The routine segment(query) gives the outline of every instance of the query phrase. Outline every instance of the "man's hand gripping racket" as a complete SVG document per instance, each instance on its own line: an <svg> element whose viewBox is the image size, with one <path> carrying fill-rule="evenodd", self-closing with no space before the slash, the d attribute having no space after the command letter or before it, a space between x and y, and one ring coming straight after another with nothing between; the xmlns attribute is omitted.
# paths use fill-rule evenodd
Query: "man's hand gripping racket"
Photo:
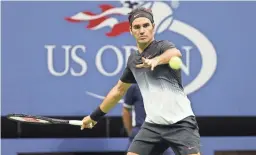
<svg viewBox="0 0 256 155"><path fill-rule="evenodd" d="M97 123L96 121L92 120L90 116L85 116L87 117L84 117L82 121L81 130L83 130L85 128L90 128L90 129L94 127Z"/></svg>

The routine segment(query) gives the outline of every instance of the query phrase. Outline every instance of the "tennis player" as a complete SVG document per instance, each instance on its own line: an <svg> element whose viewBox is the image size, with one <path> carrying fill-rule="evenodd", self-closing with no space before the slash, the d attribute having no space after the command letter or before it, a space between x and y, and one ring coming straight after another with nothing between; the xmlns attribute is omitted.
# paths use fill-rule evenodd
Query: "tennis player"
<svg viewBox="0 0 256 155"><path fill-rule="evenodd" d="M150 155L161 154L170 146L177 155L200 155L200 137L198 125L189 100L184 92L181 80L181 70L174 70L169 67L168 63L171 57L176 56L181 57L181 53L171 42L164 40L158 41L154 39L154 20L152 12L144 8L136 8L129 15L130 31L136 40L138 51L131 54L123 74L118 82L110 91L99 107L88 116L84 117L81 129L90 128L94 125L107 113L114 107L123 96L132 83L136 83L138 84L142 94L146 113L146 118L139 132L135 137L128 150L127 155Z"/></svg>

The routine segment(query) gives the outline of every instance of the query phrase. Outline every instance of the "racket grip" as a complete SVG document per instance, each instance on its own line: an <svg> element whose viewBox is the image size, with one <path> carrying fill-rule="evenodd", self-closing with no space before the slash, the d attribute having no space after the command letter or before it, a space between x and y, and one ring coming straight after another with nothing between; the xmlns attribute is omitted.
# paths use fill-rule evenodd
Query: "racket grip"
<svg viewBox="0 0 256 155"><path fill-rule="evenodd" d="M83 122L79 120L70 120L69 123L71 125L82 126Z"/></svg>

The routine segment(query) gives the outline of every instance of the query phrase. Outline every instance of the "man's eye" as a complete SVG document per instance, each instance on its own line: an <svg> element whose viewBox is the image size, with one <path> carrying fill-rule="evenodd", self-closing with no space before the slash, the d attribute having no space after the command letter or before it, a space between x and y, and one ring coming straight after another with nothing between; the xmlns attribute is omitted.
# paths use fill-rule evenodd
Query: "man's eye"
<svg viewBox="0 0 256 155"><path fill-rule="evenodd" d="M143 27L145 28L149 26L149 24L144 24Z"/></svg>

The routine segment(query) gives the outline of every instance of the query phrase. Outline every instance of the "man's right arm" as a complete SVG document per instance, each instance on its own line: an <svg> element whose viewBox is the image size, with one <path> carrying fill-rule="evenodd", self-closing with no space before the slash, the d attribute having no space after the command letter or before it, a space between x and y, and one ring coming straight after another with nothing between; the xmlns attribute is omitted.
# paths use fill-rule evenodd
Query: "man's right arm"
<svg viewBox="0 0 256 155"><path fill-rule="evenodd" d="M118 82L111 90L103 101L101 105L100 104L100 108L104 113L108 113L118 102L123 96L131 85L130 83L125 83L120 80Z"/></svg>
<svg viewBox="0 0 256 155"><path fill-rule="evenodd" d="M84 117L83 122L83 126L82 124L81 129L87 128L91 128L107 113L114 107L123 96L131 85L131 83L135 82L135 79L129 67L127 67L124 72L122 76L116 85L112 88L98 108L93 111L90 115L91 116Z"/></svg>
<svg viewBox="0 0 256 155"><path fill-rule="evenodd" d="M128 83L125 83L120 80L119 80L117 84L113 87L100 105L90 116L84 117L83 121L83 125L81 126L81 130L83 130L85 128L92 128L95 124L96 126L97 121L99 121L101 117L102 117L112 109L118 102L123 96L127 90L130 86L132 84Z"/></svg>

